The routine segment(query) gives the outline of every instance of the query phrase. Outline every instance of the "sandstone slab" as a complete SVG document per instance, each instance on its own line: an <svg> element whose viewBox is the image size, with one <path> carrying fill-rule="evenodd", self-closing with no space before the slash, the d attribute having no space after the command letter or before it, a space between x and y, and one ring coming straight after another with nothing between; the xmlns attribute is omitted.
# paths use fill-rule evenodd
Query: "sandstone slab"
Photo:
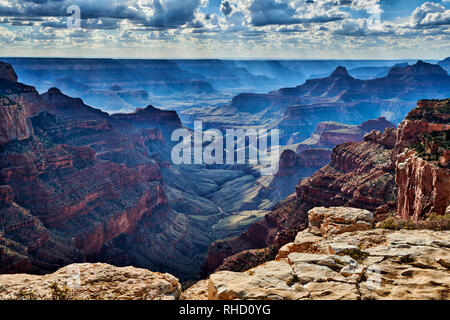
<svg viewBox="0 0 450 320"><path fill-rule="evenodd" d="M309 227L309 232L315 235L320 235L325 237L334 234L339 234L347 232L369 230L371 230L374 219L372 213L366 210L353 208L339 207L333 207L329 208L319 207L310 210L308 213Z"/></svg>
<svg viewBox="0 0 450 320"><path fill-rule="evenodd" d="M95 264L74 264L63 268L52 274L41 276L23 274L7 275L0 275L0 300L108 300L175 300L179 298L181 293L181 286L177 278L171 275L152 272L148 270L131 267L120 268L105 264L97 263Z"/></svg>
<svg viewBox="0 0 450 320"><path fill-rule="evenodd" d="M450 249L448 245L450 238L450 231L406 230L395 231L379 229L374 229L320 237L305 231L298 233L295 242L287 245L281 249L276 261L272 261L243 273L233 272L220 272L211 275L209 281L209 299L227 300L232 299L300 299L327 300L346 299L350 300L373 299L398 299L402 300L419 299L450 299ZM305 245L313 239L317 242Z"/></svg>

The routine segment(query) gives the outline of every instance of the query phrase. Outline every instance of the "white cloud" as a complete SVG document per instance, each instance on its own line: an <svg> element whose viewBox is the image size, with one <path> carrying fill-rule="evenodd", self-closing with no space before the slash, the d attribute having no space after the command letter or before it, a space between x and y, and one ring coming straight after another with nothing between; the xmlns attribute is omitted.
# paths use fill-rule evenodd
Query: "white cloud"
<svg viewBox="0 0 450 320"><path fill-rule="evenodd" d="M431 26L446 25L450 25L450 10L446 10L444 6L438 3L432 2L426 2L419 7L415 9L411 17L410 22L411 26Z"/></svg>

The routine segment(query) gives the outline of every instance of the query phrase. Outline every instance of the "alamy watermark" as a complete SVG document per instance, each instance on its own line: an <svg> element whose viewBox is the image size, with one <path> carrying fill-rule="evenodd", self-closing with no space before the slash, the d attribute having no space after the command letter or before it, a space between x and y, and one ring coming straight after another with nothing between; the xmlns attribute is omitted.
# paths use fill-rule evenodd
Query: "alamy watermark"
<svg viewBox="0 0 450 320"><path fill-rule="evenodd" d="M383 11L380 4L375 4L371 6L370 6L366 9L367 13L371 15L367 18L367 27L372 30L378 30L382 29L381 16L381 15Z"/></svg>
<svg viewBox="0 0 450 320"><path fill-rule="evenodd" d="M81 286L81 272L80 268L76 265L72 265L68 266L66 271L67 273L67 279L66 283L68 288L72 290L76 290L80 288Z"/></svg>
<svg viewBox="0 0 450 320"><path fill-rule="evenodd" d="M200 121L195 121L193 132L185 128L176 130L172 133L171 140L174 142L179 142L172 150L171 155L172 163L177 165L184 164L225 164L229 165L240 164L261 165L261 175L267 176L277 174L279 167L280 150L279 139L280 133L278 129L273 129L269 130L263 129L225 129L225 138L221 131L217 129L210 129L203 132L203 123Z"/></svg>
<svg viewBox="0 0 450 320"><path fill-rule="evenodd" d="M81 28L81 10L79 6L75 5L71 5L67 7L66 12L66 13L71 15L67 18L67 28L72 29L77 29Z"/></svg>

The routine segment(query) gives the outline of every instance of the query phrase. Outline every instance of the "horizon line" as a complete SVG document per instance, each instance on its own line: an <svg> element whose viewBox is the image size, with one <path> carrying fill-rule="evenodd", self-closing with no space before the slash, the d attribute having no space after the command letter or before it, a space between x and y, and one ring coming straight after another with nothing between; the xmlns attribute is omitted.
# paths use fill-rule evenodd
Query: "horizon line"
<svg viewBox="0 0 450 320"><path fill-rule="evenodd" d="M50 56L0 56L0 59L6 59L10 58L19 59L55 59L68 60L72 59L87 60L146 60L231 60L229 61L238 60L244 60L253 61L257 60L268 61L272 60L273 61L385 61L406 60L415 61L413 60L432 61L439 61L447 59L445 58L377 58L322 58L318 59L304 58L239 58L223 58L219 57L211 58L213 57L185 58L180 57L176 58L161 58L153 57L155 58L119 57L72 57Z"/></svg>

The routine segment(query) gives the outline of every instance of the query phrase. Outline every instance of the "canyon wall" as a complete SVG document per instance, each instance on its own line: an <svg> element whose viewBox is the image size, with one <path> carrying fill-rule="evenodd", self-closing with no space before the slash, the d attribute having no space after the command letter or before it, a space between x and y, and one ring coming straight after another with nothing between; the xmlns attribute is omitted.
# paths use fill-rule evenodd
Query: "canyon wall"
<svg viewBox="0 0 450 320"><path fill-rule="evenodd" d="M171 113L151 107L151 115L138 111L142 123L133 123L133 118L129 121L114 118L103 112L85 105L82 100L68 97L55 87L40 96L34 88L18 83L12 66L0 63L0 91L2 95L0 109L0 191L1 195L0 218L0 272L24 272L39 273L53 271L62 266L75 262L83 262L99 254L106 244L119 236L136 232L142 221L153 218L153 213L158 212L158 220L167 210L167 200L159 164L148 154L147 144L164 141L160 128L180 126L179 119Z"/></svg>

